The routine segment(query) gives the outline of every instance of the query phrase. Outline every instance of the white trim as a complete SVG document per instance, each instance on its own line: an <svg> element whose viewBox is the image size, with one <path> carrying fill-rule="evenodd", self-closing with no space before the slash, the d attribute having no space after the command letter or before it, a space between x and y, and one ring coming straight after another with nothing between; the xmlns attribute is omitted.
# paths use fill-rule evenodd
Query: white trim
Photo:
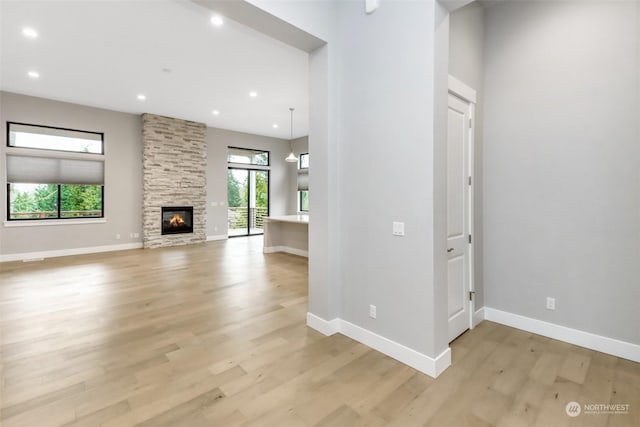
<svg viewBox="0 0 640 427"><path fill-rule="evenodd" d="M451 351L449 347L436 357L432 358L410 348L349 322L338 318L327 321L311 313L307 313L307 325L312 328L326 335L331 335L336 333L340 333L374 349L407 365L434 378L438 376L451 365Z"/></svg>
<svg viewBox="0 0 640 427"><path fill-rule="evenodd" d="M4 227L10 228L11 227L21 227L44 226L76 225L81 224L94 224L105 223L107 222L106 218L80 218L78 219L57 219L35 220L18 220L4 221L3 223Z"/></svg>
<svg viewBox="0 0 640 427"><path fill-rule="evenodd" d="M640 345L622 341L590 333L543 321L495 309L487 307L484 308L485 319L491 321L523 330L529 332L555 339L587 348L633 361L640 362Z"/></svg>
<svg viewBox="0 0 640 427"><path fill-rule="evenodd" d="M448 90L458 96L468 101L473 104L476 104L477 94L476 96L476 91L453 76L449 75L448 78Z"/></svg>
<svg viewBox="0 0 640 427"><path fill-rule="evenodd" d="M486 318L485 315L485 309L486 308L482 307L480 309L476 310L474 314L473 315L473 327L477 326L480 323Z"/></svg>
<svg viewBox="0 0 640 427"><path fill-rule="evenodd" d="M340 326L340 319L336 318L328 321L317 316L307 311L307 326L308 326L326 336L329 336L339 332Z"/></svg>
<svg viewBox="0 0 640 427"><path fill-rule="evenodd" d="M227 162L228 167L236 169L255 170L269 171L271 166L269 165L256 165L243 163L239 163ZM236 148L241 149L252 151L262 151L260 150L255 150L247 148L239 147L232 147L232 150ZM228 151L230 147L227 147ZM266 152L265 150L261 152Z"/></svg>
<svg viewBox="0 0 640 427"><path fill-rule="evenodd" d="M211 241L226 240L228 239L228 235L212 235L206 237L206 241Z"/></svg>
<svg viewBox="0 0 640 427"><path fill-rule="evenodd" d="M434 359L412 349L358 326L344 320L341 320L340 332L345 335L351 338L383 353L420 371L434 378L441 374L451 363L451 353L449 347Z"/></svg>
<svg viewBox="0 0 640 427"><path fill-rule="evenodd" d="M471 180L471 184L468 189L467 195L468 209L468 233L472 238L472 242L468 247L467 258L468 292L475 292L475 248L476 240L474 222L475 224L475 174L474 168L475 154L474 150L475 144L475 128L476 124L475 113L475 109L477 97L475 89L474 89L452 76L448 74L448 92L469 104L469 114L470 126L468 130L468 149L467 156L468 168L467 173ZM469 329L473 329L477 324L474 318L475 314L475 298L471 298L468 307L468 325Z"/></svg>
<svg viewBox="0 0 640 427"><path fill-rule="evenodd" d="M439 3L443 6L450 12L454 12L454 11L459 9L470 3L475 0L438 0Z"/></svg>
<svg viewBox="0 0 640 427"><path fill-rule="evenodd" d="M268 253L283 252L308 258L308 251L303 250L289 247L287 246L272 246L270 247L264 247L263 249L263 253Z"/></svg>
<svg viewBox="0 0 640 427"><path fill-rule="evenodd" d="M115 245L110 245L78 248L46 251L22 253L0 255L0 262L39 260L48 258L88 254L135 249L139 249L143 247L143 243L139 242L137 243L131 243Z"/></svg>

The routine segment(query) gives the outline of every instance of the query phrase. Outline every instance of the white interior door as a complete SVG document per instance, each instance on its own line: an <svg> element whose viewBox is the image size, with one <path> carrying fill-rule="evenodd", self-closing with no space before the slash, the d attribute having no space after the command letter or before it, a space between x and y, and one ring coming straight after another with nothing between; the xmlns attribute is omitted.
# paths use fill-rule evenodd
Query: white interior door
<svg viewBox="0 0 640 427"><path fill-rule="evenodd" d="M448 270L448 326L449 342L471 327L470 280L470 270L471 216L470 211L471 203L470 194L471 182L470 157L472 152L471 147L471 126L472 104L450 92L448 102L447 175L447 248Z"/></svg>

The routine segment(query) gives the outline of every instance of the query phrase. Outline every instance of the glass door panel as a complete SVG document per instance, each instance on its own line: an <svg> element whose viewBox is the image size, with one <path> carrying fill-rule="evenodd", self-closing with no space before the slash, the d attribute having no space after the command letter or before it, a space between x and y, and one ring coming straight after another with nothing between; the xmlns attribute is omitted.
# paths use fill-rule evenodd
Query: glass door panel
<svg viewBox="0 0 640 427"><path fill-rule="evenodd" d="M228 236L246 236L248 233L248 202L249 178L249 171L242 169L228 169Z"/></svg>
<svg viewBox="0 0 640 427"><path fill-rule="evenodd" d="M253 204L250 210L251 215L250 234L263 234L264 230L263 218L269 215L269 171L259 170L252 170L250 173L250 182L252 182L252 194L255 195L249 202Z"/></svg>
<svg viewBox="0 0 640 427"><path fill-rule="evenodd" d="M269 215L269 171L234 168L228 168L228 235L231 237L263 234L264 227L263 218Z"/></svg>

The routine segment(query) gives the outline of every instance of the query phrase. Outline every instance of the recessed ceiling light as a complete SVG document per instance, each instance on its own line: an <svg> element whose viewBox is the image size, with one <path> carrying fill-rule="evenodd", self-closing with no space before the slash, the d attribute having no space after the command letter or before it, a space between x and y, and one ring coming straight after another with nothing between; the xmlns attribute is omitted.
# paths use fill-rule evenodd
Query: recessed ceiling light
<svg viewBox="0 0 640 427"><path fill-rule="evenodd" d="M22 33L24 36L29 38L34 39L38 37L38 33L35 29L27 27L25 27L24 29L23 27Z"/></svg>
<svg viewBox="0 0 640 427"><path fill-rule="evenodd" d="M143 94L138 94L137 97L138 100L142 101L146 100L146 96Z"/></svg>
<svg viewBox="0 0 640 427"><path fill-rule="evenodd" d="M280 126L276 123L275 123L271 126L274 128L278 128Z"/></svg>
<svg viewBox="0 0 640 427"><path fill-rule="evenodd" d="M211 23L216 26L220 26L224 24L224 22L223 18L219 15L215 15L211 17Z"/></svg>
<svg viewBox="0 0 640 427"><path fill-rule="evenodd" d="M254 98L258 96L257 92L255 91L251 91L249 94L250 97Z"/></svg>
<svg viewBox="0 0 640 427"><path fill-rule="evenodd" d="M40 77L40 74L36 71L28 71L27 75L29 75L27 76L33 79L36 79Z"/></svg>
<svg viewBox="0 0 640 427"><path fill-rule="evenodd" d="M218 115L220 114L219 110L213 110L212 113L214 115Z"/></svg>

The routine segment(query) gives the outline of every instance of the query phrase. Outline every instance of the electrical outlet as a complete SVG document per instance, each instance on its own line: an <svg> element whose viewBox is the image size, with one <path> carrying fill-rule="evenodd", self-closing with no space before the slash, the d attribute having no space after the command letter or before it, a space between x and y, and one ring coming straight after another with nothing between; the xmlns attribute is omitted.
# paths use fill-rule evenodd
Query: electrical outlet
<svg viewBox="0 0 640 427"><path fill-rule="evenodd" d="M135 238L139 238L139 233L134 233L133 236Z"/></svg>
<svg viewBox="0 0 640 427"><path fill-rule="evenodd" d="M374 319L377 317L377 309L375 305L370 305L369 312L369 316Z"/></svg>
<svg viewBox="0 0 640 427"><path fill-rule="evenodd" d="M120 234L116 234L115 237L116 239L120 239L121 237L121 235Z"/></svg>
<svg viewBox="0 0 640 427"><path fill-rule="evenodd" d="M555 310L555 298L547 297L546 302L546 308L549 310Z"/></svg>

